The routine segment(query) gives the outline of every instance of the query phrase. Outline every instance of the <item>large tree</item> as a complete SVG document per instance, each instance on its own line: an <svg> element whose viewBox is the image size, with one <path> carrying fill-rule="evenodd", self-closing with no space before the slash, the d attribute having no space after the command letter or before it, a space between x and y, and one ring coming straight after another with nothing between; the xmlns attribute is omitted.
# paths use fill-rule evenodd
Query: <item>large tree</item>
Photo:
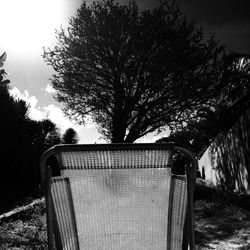
<svg viewBox="0 0 250 250"><path fill-rule="evenodd" d="M68 30L61 29L57 34L58 44L52 49L46 49L43 56L46 62L53 67L56 73L52 77L52 84L57 92L56 99L65 104L65 112L80 123L84 123L84 118L90 115L104 138L112 142L133 142L137 139L151 132L180 124L188 120L198 108L212 101L219 86L217 81L221 76L221 57L223 53L223 49L213 37L204 40L202 29L192 22L188 22L178 8L162 3L154 9L141 11L133 0L129 1L128 5L120 5L110 1L95 2L89 6L84 1L75 16L70 19Z"/></svg>

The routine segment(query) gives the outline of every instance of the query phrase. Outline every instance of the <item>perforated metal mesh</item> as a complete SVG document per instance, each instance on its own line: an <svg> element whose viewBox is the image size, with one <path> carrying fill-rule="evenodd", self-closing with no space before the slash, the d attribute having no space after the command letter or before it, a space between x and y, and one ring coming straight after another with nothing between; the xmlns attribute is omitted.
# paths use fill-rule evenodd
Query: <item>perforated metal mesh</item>
<svg viewBox="0 0 250 250"><path fill-rule="evenodd" d="M171 192L172 194L169 200L171 209L169 209L169 222L168 220L169 227L168 242L168 248L166 249L182 249L183 236L183 232L186 213L187 203L187 187L186 178L184 177L173 175L171 179Z"/></svg>
<svg viewBox="0 0 250 250"><path fill-rule="evenodd" d="M171 164L171 159L170 152L165 150L140 150L134 151L126 150L118 151L120 150L110 151L84 151L66 151L61 153L61 169L84 169L119 168L145 168L153 166L154 167L164 167Z"/></svg>
<svg viewBox="0 0 250 250"><path fill-rule="evenodd" d="M60 177L52 177L51 191L55 213L57 224L58 229L61 235L62 244L65 250L77 249L78 242L78 238L76 230L74 226L75 222L74 214L72 208L72 200L70 188L70 183L68 178Z"/></svg>
<svg viewBox="0 0 250 250"><path fill-rule="evenodd" d="M78 249L76 239L78 236L80 249L97 250L152 250L181 249L184 221L186 212L187 190L186 178L172 175L170 167L172 159L170 151L158 150L149 150L145 151L93 151L60 152L60 159L61 177L53 177L51 187L52 197L55 208L63 249Z"/></svg>

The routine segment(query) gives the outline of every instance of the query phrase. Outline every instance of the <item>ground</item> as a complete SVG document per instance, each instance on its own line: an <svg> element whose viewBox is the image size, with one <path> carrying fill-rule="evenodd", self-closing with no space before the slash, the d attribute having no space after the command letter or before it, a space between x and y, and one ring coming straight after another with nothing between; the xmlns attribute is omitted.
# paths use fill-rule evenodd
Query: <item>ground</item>
<svg viewBox="0 0 250 250"><path fill-rule="evenodd" d="M224 194L207 188L198 186L196 196L194 207L195 225L195 230L196 250L203 250L214 249L221 250L231 250L235 249L244 250L250 249L250 197L244 196ZM0 250L9 249L17 250L36 249L46 249L46 230L45 207L43 202L25 211L4 219L0 220Z"/></svg>
<svg viewBox="0 0 250 250"><path fill-rule="evenodd" d="M224 203L224 205L222 201L211 201L209 202L200 200L195 202L195 208L194 212L195 218L195 236L196 241L197 249L204 250L209 249L226 250L237 249L246 250L250 249L250 212L245 208L243 208L235 204Z"/></svg>

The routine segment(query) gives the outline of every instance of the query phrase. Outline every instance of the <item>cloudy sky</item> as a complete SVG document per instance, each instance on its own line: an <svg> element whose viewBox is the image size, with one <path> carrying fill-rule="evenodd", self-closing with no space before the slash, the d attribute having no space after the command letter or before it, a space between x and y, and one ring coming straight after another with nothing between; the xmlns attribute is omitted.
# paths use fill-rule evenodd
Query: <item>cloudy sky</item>
<svg viewBox="0 0 250 250"><path fill-rule="evenodd" d="M98 143L103 142L98 134L94 124L88 124L84 127L77 126L64 117L61 104L57 103L53 98L54 91L49 84L49 79L53 72L51 68L45 64L41 56L43 47L52 47L55 43L55 29L61 26L66 27L69 17L73 15L81 3L81 0L1 0L1 4L0 25L1 29L0 44L0 54L6 51L8 55L5 68L11 81L12 93L17 96L29 102L31 106L30 113L31 118L36 119L49 118L58 125L62 132L69 127L75 128L80 136L80 143ZM250 53L250 0L177 0L180 4L181 8L189 20L195 20L200 26L204 27L205 36L215 35L218 40L227 47L228 50L246 53ZM150 8L157 4L159 0L137 0L138 4L141 8ZM160 137L152 134L140 141L147 142L154 141ZM118 0L125 3L128 0Z"/></svg>

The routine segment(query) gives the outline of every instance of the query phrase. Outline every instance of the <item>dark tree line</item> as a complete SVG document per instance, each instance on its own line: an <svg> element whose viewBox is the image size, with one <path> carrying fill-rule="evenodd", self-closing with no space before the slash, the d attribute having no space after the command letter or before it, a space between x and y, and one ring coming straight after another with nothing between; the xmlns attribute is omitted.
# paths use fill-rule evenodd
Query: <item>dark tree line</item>
<svg viewBox="0 0 250 250"><path fill-rule="evenodd" d="M47 119L39 121L32 120L28 117L29 111L29 106L25 101L14 98L9 93L10 88L9 84L10 82L5 78L6 72L2 69L0 69L0 113L1 120L0 125L0 137L1 141L0 158L1 171L0 178L0 193L8 196L8 191L13 190L17 192L21 191L28 194L37 193L39 185L39 171L38 166L40 157L45 150L58 143L77 143L77 136L75 131L71 129L61 136L58 129L54 123ZM4 65L2 61L1 62L0 68Z"/></svg>

